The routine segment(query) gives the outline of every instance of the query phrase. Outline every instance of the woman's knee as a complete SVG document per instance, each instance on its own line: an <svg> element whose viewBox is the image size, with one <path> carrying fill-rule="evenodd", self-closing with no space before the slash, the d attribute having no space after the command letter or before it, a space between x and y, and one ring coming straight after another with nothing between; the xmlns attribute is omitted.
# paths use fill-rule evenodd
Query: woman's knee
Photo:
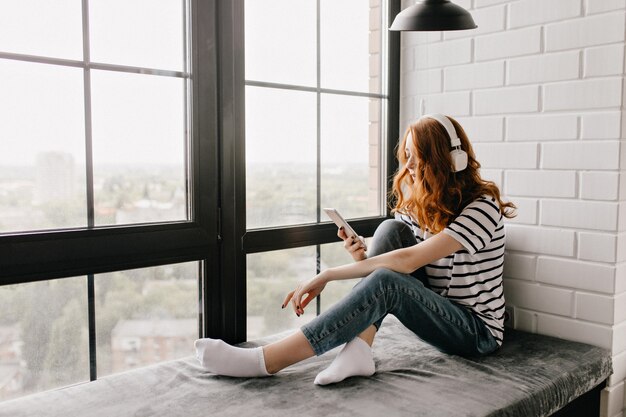
<svg viewBox="0 0 626 417"><path fill-rule="evenodd" d="M387 236L391 234L396 234L398 235L402 233L402 231L408 227L406 224L399 220L393 219L386 219L378 226L373 236L380 235Z"/></svg>
<svg viewBox="0 0 626 417"><path fill-rule="evenodd" d="M368 256L374 256L410 245L415 244L415 239L410 229L407 225L400 221L392 219L387 219L378 226L374 234L370 250L368 252Z"/></svg>
<svg viewBox="0 0 626 417"><path fill-rule="evenodd" d="M362 280L361 284L370 287L375 287L383 290L383 291L391 287L395 284L398 284L398 273L386 268L379 268L375 270Z"/></svg>

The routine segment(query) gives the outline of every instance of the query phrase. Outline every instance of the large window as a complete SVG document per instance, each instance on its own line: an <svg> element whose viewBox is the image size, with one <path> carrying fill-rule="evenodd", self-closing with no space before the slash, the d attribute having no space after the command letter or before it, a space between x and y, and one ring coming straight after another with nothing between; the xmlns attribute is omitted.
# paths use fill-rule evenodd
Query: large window
<svg viewBox="0 0 626 417"><path fill-rule="evenodd" d="M247 335L252 337L295 326L310 318L306 315L297 321L276 309L286 294L298 281L309 278L326 266L325 258L341 258L341 245L322 246L330 237L313 237L316 231L333 229L321 208L334 206L348 219L358 219L356 229L366 236L387 213L386 198L388 174L394 168L387 163L388 150L389 78L388 74L389 46L387 27L389 3L385 1L280 0L262 1L246 0L245 5L245 109L246 237L276 243L272 245L249 243L246 247L247 255ZM309 311L313 316L337 297L338 291L326 291ZM286 243L297 230L317 245L289 249L306 243Z"/></svg>
<svg viewBox="0 0 626 417"><path fill-rule="evenodd" d="M360 233L368 237L387 214L385 198L389 177L394 168L390 152L397 137L399 35L387 34L388 18L399 10L399 0L342 1L318 0L279 1L213 0L27 0L0 2L0 384L0 400L80 382L192 353L192 339L198 336L215 337L234 343L301 324L279 308L286 289L324 267L348 260L321 208L332 205L343 213ZM325 293L302 320L314 317L354 285L347 282ZM350 29L345 28L341 15L350 16Z"/></svg>
<svg viewBox="0 0 626 417"><path fill-rule="evenodd" d="M205 332L203 295L217 275L207 261L217 258L217 137L211 132L217 123L213 88L206 87L217 78L215 50L205 48L199 53L198 40L214 35L215 3L190 0L57 0L0 1L0 282L0 400L94 379L101 376L193 354L193 340Z"/></svg>
<svg viewBox="0 0 626 417"><path fill-rule="evenodd" d="M95 299L88 299L88 277L75 277L5 286L0 288L0 401L31 393L90 380L90 358L96 357L98 377L156 363L188 356L193 353L193 342L198 334L198 267L195 262L95 275ZM94 302L95 322L90 324L89 303ZM95 339L89 336L95 330Z"/></svg>
<svg viewBox="0 0 626 417"><path fill-rule="evenodd" d="M21 2L4 2L0 11L0 89L3 93L0 109L0 136L3 140L0 165L0 233L52 229L179 220L188 220L187 121L188 64L186 58L187 35L184 2L179 0L161 1L159 7L151 7L149 1L139 0L122 1L116 0L64 1L54 5L42 0L30 0ZM53 14L43 21L30 18L48 13ZM17 20L16 15L29 17Z"/></svg>

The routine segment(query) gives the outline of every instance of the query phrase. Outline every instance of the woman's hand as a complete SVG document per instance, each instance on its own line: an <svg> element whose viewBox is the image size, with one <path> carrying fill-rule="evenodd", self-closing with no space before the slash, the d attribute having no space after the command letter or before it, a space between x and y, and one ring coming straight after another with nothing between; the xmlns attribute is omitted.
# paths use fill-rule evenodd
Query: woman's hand
<svg viewBox="0 0 626 417"><path fill-rule="evenodd" d="M337 235L344 241L344 247L350 254L355 261L361 261L367 258L363 244L360 239L352 238L347 236L342 226L338 231Z"/></svg>
<svg viewBox="0 0 626 417"><path fill-rule="evenodd" d="M316 297L322 292L328 282L325 276L324 271L315 277L298 285L295 290L290 292L286 297L283 304L283 309L291 300L291 303L295 313L299 316L304 314L304 308ZM305 299L301 299L306 295L307 295Z"/></svg>

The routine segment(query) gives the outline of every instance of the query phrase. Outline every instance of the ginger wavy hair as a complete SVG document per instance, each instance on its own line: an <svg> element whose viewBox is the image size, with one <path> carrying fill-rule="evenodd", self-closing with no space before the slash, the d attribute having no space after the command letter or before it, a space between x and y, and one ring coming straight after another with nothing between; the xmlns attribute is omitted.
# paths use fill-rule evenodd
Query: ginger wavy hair
<svg viewBox="0 0 626 417"><path fill-rule="evenodd" d="M503 215L508 218L514 218L516 206L510 202L505 202L501 199L499 189L494 182L481 179L479 171L481 164L477 161L468 137L459 123L451 117L448 117L454 127L461 142L461 147L468 155L468 167L459 173L452 170L451 149L450 139L444 127L436 120L424 118L409 126L397 148L397 156L400 166L394 177L391 193L395 205L391 211L410 215L422 228L434 233L440 232L454 220L466 206L478 198L485 195L492 196L497 202ZM415 181L411 176L406 166L407 160L405 149L409 134L415 139L409 145L412 155L416 155Z"/></svg>

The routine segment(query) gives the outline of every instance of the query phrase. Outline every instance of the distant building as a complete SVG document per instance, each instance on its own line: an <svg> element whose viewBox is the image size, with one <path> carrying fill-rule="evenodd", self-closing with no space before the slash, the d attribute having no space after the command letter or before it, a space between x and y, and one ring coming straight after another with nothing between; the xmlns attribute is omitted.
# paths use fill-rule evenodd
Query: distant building
<svg viewBox="0 0 626 417"><path fill-rule="evenodd" d="M46 152L38 153L36 159L36 181L34 199L34 204L43 204L54 201L61 201L70 199L74 196L75 190L75 172L74 159L71 154L62 152L51 152Z"/></svg>
<svg viewBox="0 0 626 417"><path fill-rule="evenodd" d="M0 400L7 400L18 396L23 395L24 377L25 370L18 364L8 364L10 365L0 364Z"/></svg>
<svg viewBox="0 0 626 417"><path fill-rule="evenodd" d="M0 400L5 400L16 397L22 394L24 385L24 376L26 372L25 365L22 360L22 353L21 348L23 343L21 340L21 329L19 325L13 325L11 326L0 326Z"/></svg>
<svg viewBox="0 0 626 417"><path fill-rule="evenodd" d="M130 205L125 206L117 210L115 214L115 224L131 224L149 222L156 222L182 220L186 219L184 202L161 202L145 199L141 199Z"/></svg>
<svg viewBox="0 0 626 417"><path fill-rule="evenodd" d="M193 343L198 334L196 319L176 319L156 320L122 320L118 322L112 331L111 337L112 341L112 373L118 372L159 362L193 355Z"/></svg>
<svg viewBox="0 0 626 417"><path fill-rule="evenodd" d="M0 326L0 364L13 363L19 363L21 360L21 348L22 344L21 337L21 329L19 324L8 326Z"/></svg>

